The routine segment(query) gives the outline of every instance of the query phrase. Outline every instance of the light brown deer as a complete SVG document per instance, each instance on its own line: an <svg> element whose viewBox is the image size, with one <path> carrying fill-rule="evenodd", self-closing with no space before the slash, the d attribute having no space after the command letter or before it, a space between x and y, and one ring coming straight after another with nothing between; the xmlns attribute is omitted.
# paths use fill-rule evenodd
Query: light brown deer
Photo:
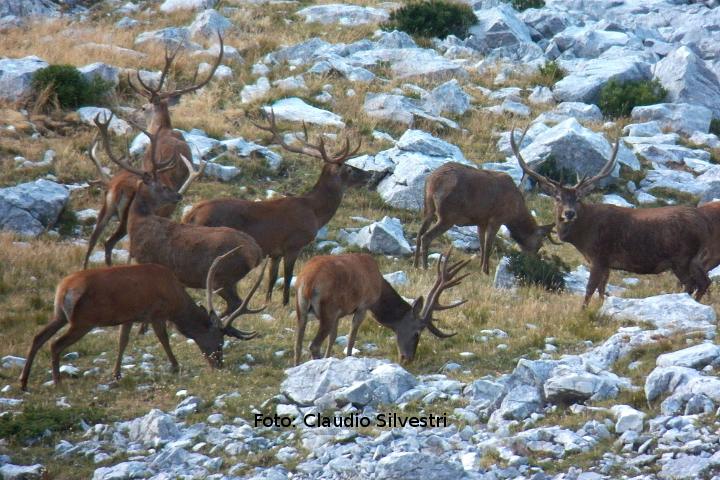
<svg viewBox="0 0 720 480"><path fill-rule="evenodd" d="M183 222L198 225L231 227L250 234L262 248L263 253L271 258L269 278L266 299L270 300L278 272L280 260L284 261L283 305L289 304L290 286L295 262L302 248L313 241L318 231L333 217L339 206L346 188L367 182L370 177L368 173L344 163L360 149L360 143L352 150L350 146L350 140L346 137L343 148L334 154L328 154L323 136L316 145L308 142L307 129L301 146L286 143L278 129L273 112L266 114L268 125L255 125L260 129L271 132L273 141L289 151L321 159L323 163L322 171L314 187L309 191L301 195L262 201L255 201L240 199L217 199L200 202L184 217Z"/></svg>
<svg viewBox="0 0 720 480"><path fill-rule="evenodd" d="M595 176L580 179L573 187L565 186L534 171L524 161L512 132L510 138L513 151L523 171L537 182L540 188L554 198L557 231L560 240L572 244L590 262L590 275L586 290L583 307L587 306L595 290L604 298L610 269L617 269L639 274L656 274L669 270L673 272L688 293L695 293L695 299L700 300L710 284L702 260L703 249L710 235L710 230L707 220L695 207L677 206L653 208L629 208L603 204L585 204L581 200L595 188L596 183L609 175L613 170L619 147L620 138L616 142L609 159Z"/></svg>
<svg viewBox="0 0 720 480"><path fill-rule="evenodd" d="M123 169L138 177L135 197L129 208L128 221L128 230L130 238L130 254L139 263L156 263L170 268L181 283L190 288L202 288L213 260L220 254L236 247L240 247L233 255L226 259L216 272L213 287L227 303L226 313L234 310L241 302L236 289L237 283L262 261L262 251L253 238L247 234L228 227L209 227L177 223L153 213L167 206L176 207L188 185L203 171L194 172L177 192L154 177L129 165L126 158L119 158L112 152L109 141L108 127L109 121L101 122L98 116L95 121L104 144L107 156ZM150 151L155 153L156 135L146 132L151 140ZM255 337L255 332L242 332L249 338ZM189 160L181 155L181 160L189 164Z"/></svg>
<svg viewBox="0 0 720 480"><path fill-rule="evenodd" d="M438 303L442 292L459 284L468 274L457 276L470 260L461 261L449 266L450 250L438 261L437 279L424 302L422 295L409 305L383 277L373 257L367 254L352 254L316 256L303 266L297 280L296 311L297 322L294 357L295 365L300 363L304 334L310 312L319 319L319 330L309 346L313 359L321 358L320 348L326 337L328 342L324 357L330 357L337 335L339 318L352 314L352 325L347 346L347 355L351 355L359 327L369 309L380 324L395 332L399 357L402 362L413 361L421 333L426 328L437 337L446 338L455 335L442 332L434 324L433 313L463 305L464 300L445 306Z"/></svg>
<svg viewBox="0 0 720 480"><path fill-rule="evenodd" d="M422 258L423 268L427 268L428 249L432 241L455 225L465 226L476 225L479 239L483 273L489 274L490 255L496 235L501 225L507 226L511 236L525 252L536 253L542 245L543 239L549 236L555 224L538 225L525 204L524 197L509 175L504 173L477 169L455 162L450 162L441 166L428 176L425 183L424 218L417 236L414 265L417 269Z"/></svg>
<svg viewBox="0 0 720 480"><path fill-rule="evenodd" d="M196 91L205 86L212 78L222 60L224 50L222 36L218 35L220 47L219 54L207 77L202 81L183 88L163 91L165 81L178 53L179 48L170 53L166 48L165 55L165 63L157 87L153 88L143 81L138 71L136 76L139 87L128 77L127 82L135 92L149 101L141 108L148 124L147 130L157 138L157 158L159 162L173 161L173 167L161 173L160 180L168 186L177 190L185 182L191 170L180 157L192 158L191 151L182 134L173 129L169 109L170 105L177 101L182 95ZM135 193L134 187L136 183L134 176L123 170L110 178L104 172L95 152L97 143L93 143L89 153L100 174L99 182L105 186L104 200L94 229L89 239L87 252L84 261L83 268L87 268L89 258L101 234L113 217L117 217L119 222L117 229L105 242L105 261L107 265L112 265L112 252L115 246L127 233L127 220L129 207L133 200ZM143 156L143 168L149 172L153 166L148 148ZM164 210L159 210L157 214L168 217L173 213L172 206L166 206Z"/></svg>
<svg viewBox="0 0 720 480"><path fill-rule="evenodd" d="M60 383L59 360L62 352L96 327L120 326L118 355L113 370L114 379L120 378L121 360L129 339L129 333L134 322L150 322L169 360L173 371L177 371L178 363L172 352L166 328L166 322L172 322L182 334L194 340L212 368L223 368L223 343L225 335L243 338L231 324L241 314L258 312L265 308L249 309L249 302L262 281L265 270L265 265L244 301L236 310L221 318L214 310L212 300L215 273L228 256L234 254L232 250L215 259L206 279L207 297L207 310L195 303L169 268L153 264L117 266L82 271L66 276L57 286L54 303L54 313L52 319L34 338L19 380L22 390L26 390L32 364L39 349L65 325L69 325L67 331L51 344L52 377L56 386Z"/></svg>

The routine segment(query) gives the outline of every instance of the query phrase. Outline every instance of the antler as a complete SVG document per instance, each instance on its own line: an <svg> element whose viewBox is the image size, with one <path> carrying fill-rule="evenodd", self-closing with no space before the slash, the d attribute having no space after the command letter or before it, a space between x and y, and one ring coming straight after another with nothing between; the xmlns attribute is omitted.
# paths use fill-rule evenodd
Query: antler
<svg viewBox="0 0 720 480"><path fill-rule="evenodd" d="M238 317L243 314L251 314L263 312L267 305L263 305L262 307L253 309L254 308L249 308L250 301L262 282L267 267L268 259L266 258L262 265L260 272L255 282L242 303L235 311L223 318L223 328L228 329L232 328L232 322ZM251 332L253 338L257 333ZM246 336L249 334L241 332Z"/></svg>
<svg viewBox="0 0 720 480"><path fill-rule="evenodd" d="M467 300L461 300L449 305L440 305L439 298L444 291L460 284L463 279L467 277L469 273L457 277L458 273L468 264L470 260L460 261L448 266L450 257L452 252L451 246L438 262L437 269L437 278L427 297L427 301L424 306L420 314L420 318L425 324L429 331L439 338L446 338L455 335L455 333L450 334L442 332L434 325L432 316L433 312L451 309L466 303Z"/></svg>
<svg viewBox="0 0 720 480"><path fill-rule="evenodd" d="M611 174L614 168L616 158L618 154L620 141L620 137L618 137L616 141L610 158L597 174L590 178L582 177L574 187L580 196L587 194L593 188L595 183Z"/></svg>
<svg viewBox="0 0 720 480"><path fill-rule="evenodd" d="M110 145L110 141L108 132L108 128L114 115L115 114L111 112L109 116L105 122L100 121L100 116L105 112L99 112L95 117L94 122L97 127L103 142L105 151L109 158L120 167L128 171L141 177L143 177L149 173L145 171L134 167L126 161L128 157L124 157L121 159L116 157L112 152ZM151 144L155 143L153 138L151 135Z"/></svg>
<svg viewBox="0 0 720 480"><path fill-rule="evenodd" d="M194 166L191 161L184 156L185 155L180 154L181 159L185 164L188 170L189 174L188 178L178 191L179 194L184 194L187 190L192 182L197 178L201 177L204 172L206 166L208 162L206 161L201 161L197 171L194 168Z"/></svg>
<svg viewBox="0 0 720 480"><path fill-rule="evenodd" d="M251 120L251 123L257 128L272 134L272 142L278 144L283 148L291 152L298 153L321 159L327 163L342 164L355 155L360 149L362 143L359 139L357 146L351 151L350 139L345 137L344 147L332 154L328 154L324 137L321 135L317 144L313 144L308 141L309 136L305 122L303 122L303 138L296 134L296 139L300 142L302 146L295 146L287 143L280 132L276 122L276 118L272 107L269 112L265 110L261 110L261 115L267 121L268 125L261 125Z"/></svg>
<svg viewBox="0 0 720 480"><path fill-rule="evenodd" d="M522 156L514 135L515 128L512 126L510 133L510 141L511 147L516 158L525 175L529 176L535 180L541 185L550 190L555 190L561 187L560 183L554 180L544 176L536 172L529 167ZM519 144L522 145L522 142L530 126L529 124L524 130L520 138Z"/></svg>
<svg viewBox="0 0 720 480"><path fill-rule="evenodd" d="M92 184L100 184L104 186L108 185L111 179L103 169L101 164L97 156L97 150L99 143L98 134L96 133L94 137L90 148L88 151L89 156L96 167L99 173L100 178L97 180L89 182Z"/></svg>

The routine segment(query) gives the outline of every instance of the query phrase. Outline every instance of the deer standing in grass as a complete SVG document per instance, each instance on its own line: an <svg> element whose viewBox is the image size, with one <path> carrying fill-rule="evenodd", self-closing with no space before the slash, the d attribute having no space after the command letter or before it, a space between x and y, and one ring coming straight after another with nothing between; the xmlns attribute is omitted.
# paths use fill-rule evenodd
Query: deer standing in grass
<svg viewBox="0 0 720 480"><path fill-rule="evenodd" d="M432 241L455 225L465 226L476 225L479 239L483 273L489 274L489 260L495 238L501 225L507 226L511 236L525 252L536 253L542 245L543 239L549 236L555 224L538 225L525 204L524 197L509 175L504 173L477 169L455 162L450 162L441 166L428 176L425 183L424 218L417 236L414 265L417 269L422 258L423 268L428 268L428 250Z"/></svg>
<svg viewBox="0 0 720 480"><path fill-rule="evenodd" d="M318 332L309 347L313 359L321 358L321 346L327 337L326 357L330 357L337 335L339 318L353 314L352 325L347 346L347 355L351 355L359 327L369 309L379 323L395 332L399 357L402 362L413 361L421 333L426 328L437 337L446 338L455 335L442 332L434 324L433 313L463 305L464 300L445 306L438 303L442 292L459 284L469 274L457 275L468 264L469 259L449 265L450 254L449 250L438 262L437 278L425 301L422 296L410 304L384 279L373 257L367 254L352 254L316 256L303 266L297 280L296 311L297 322L294 355L295 366L300 363L303 340L308 318L311 313L319 320Z"/></svg>
<svg viewBox="0 0 720 480"><path fill-rule="evenodd" d="M173 371L177 371L178 363L172 352L166 328L166 322L172 322L185 337L193 339L212 368L222 368L224 335L243 338L231 324L241 314L260 312L264 308L252 309L248 307L250 300L262 281L265 269L261 270L255 283L242 303L236 310L221 318L214 309L212 299L215 273L229 255L234 254L233 249L215 259L206 279L207 310L200 306L189 296L170 269L154 264L115 266L76 272L62 279L56 289L53 318L34 338L19 380L23 391L27 390L27 384L33 362L38 350L65 325L69 325L67 331L51 344L52 375L56 386L60 383L59 359L62 352L95 328L120 325L118 354L112 376L117 379L121 376L121 360L129 339L129 333L134 322L150 322L169 360Z"/></svg>
<svg viewBox="0 0 720 480"><path fill-rule="evenodd" d="M321 159L323 163L322 171L314 187L309 191L301 195L262 201L255 201L240 199L217 199L200 202L184 217L183 222L188 224L212 226L227 226L247 233L255 239L263 251L271 260L266 299L270 300L273 288L278 276L279 263L282 258L284 265L283 305L289 304L290 286L295 263L302 249L314 240L318 231L332 218L339 206L346 188L367 182L371 174L344 164L360 149L360 143L352 150L349 139L345 138L344 147L334 154L328 154L323 136L316 145L309 142L306 128L304 139L298 138L302 146L286 143L278 128L272 111L267 115L268 125L255 125L260 129L271 132L273 141L289 151Z"/></svg>
<svg viewBox="0 0 720 480"><path fill-rule="evenodd" d="M710 228L706 219L695 207L677 206L653 208L629 208L603 204L585 204L581 200L595 188L596 183L609 175L613 170L618 152L620 139L616 142L609 159L594 177L580 179L573 187L565 186L534 171L525 162L518 147L528 129L517 143L512 131L510 137L512 149L523 171L537 182L540 188L554 198L557 231L560 240L572 244L590 262L590 275L582 307L587 306L596 289L602 299L605 295L610 269L617 269L639 274L656 274L669 270L673 272L688 293L695 293L695 299L700 300L711 283L703 267L702 256L710 234Z"/></svg>
<svg viewBox="0 0 720 480"><path fill-rule="evenodd" d="M173 167L161 173L160 178L162 183L177 190L186 180L193 169L180 159L182 157L192 159L191 151L182 134L173 129L169 109L182 95L196 91L203 87L211 80L223 57L224 48L222 36L218 35L220 47L219 54L207 77L201 82L179 89L162 91L169 72L180 48L171 53L165 51L165 63L157 87L153 88L144 82L138 71L136 76L139 87L128 77L128 83L135 92L149 101L141 108L148 123L147 131L156 136L157 160L162 163L173 160ZM95 227L90 237L83 267L87 268L90 256L100 236L111 219L117 215L119 222L117 229L105 242L105 263L111 265L114 246L127 234L127 220L130 206L136 193L137 176L123 169L111 178L104 172L97 156L97 140L90 149L90 157L100 173L99 183L105 187L105 194ZM143 158L143 170L150 171L153 167L153 162L147 149ZM173 206L167 206L162 210L158 210L157 214L168 217L173 213Z"/></svg>
<svg viewBox="0 0 720 480"><path fill-rule="evenodd" d="M108 129L109 121L101 122L98 116L95 120L108 157L123 169L134 174L138 178L135 197L129 208L128 229L130 240L130 254L139 263L155 263L170 268L181 283L190 288L203 288L211 263L219 254L240 247L217 269L213 286L228 305L225 314L236 309L241 302L237 294L237 283L262 261L262 251L253 238L242 232L226 227L210 227L177 223L154 212L169 206L174 208L182 198L182 194L196 177L202 173L202 168L190 176L178 192L161 182L157 177L129 165L126 158L119 158L114 155L110 147ZM157 136L145 131L151 141L150 152L156 151ZM248 338L253 338L256 332L241 332ZM181 154L181 160L189 164L189 160Z"/></svg>

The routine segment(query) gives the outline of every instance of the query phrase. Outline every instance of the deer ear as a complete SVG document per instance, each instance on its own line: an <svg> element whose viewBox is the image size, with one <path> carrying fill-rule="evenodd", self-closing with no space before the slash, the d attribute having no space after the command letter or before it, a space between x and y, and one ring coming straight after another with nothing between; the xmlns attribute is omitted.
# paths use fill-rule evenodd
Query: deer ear
<svg viewBox="0 0 720 480"><path fill-rule="evenodd" d="M411 307L413 315L418 318L422 310L424 302L424 298L425 297L421 296L414 300Z"/></svg>

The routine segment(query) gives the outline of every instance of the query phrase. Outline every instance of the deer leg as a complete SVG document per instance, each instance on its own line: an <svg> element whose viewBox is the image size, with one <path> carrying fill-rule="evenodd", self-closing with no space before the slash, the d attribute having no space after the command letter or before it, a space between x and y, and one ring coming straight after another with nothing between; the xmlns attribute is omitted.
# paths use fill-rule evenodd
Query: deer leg
<svg viewBox="0 0 720 480"><path fill-rule="evenodd" d="M486 231L487 226L485 225L477 225L477 233L478 235L480 248L479 249L480 258L483 259L484 257L484 247Z"/></svg>
<svg viewBox="0 0 720 480"><path fill-rule="evenodd" d="M332 354L332 350L334 346L337 336L338 330L339 318L336 318L334 322L331 322L330 328L328 334L328 341L325 353L325 358L329 358Z"/></svg>
<svg viewBox="0 0 720 480"><path fill-rule="evenodd" d="M115 231L106 241L104 245L105 249L105 259L106 265L110 266L112 263L112 252L115 246L127 233L127 225L130 207L129 207L130 199L126 199L123 194L116 204L115 209L118 215L119 224Z"/></svg>
<svg viewBox="0 0 720 480"><path fill-rule="evenodd" d="M304 337L309 313L307 308L302 307L298 301L296 304L296 327L294 351L294 364L295 366L299 365L302 354L302 344Z"/></svg>
<svg viewBox="0 0 720 480"><path fill-rule="evenodd" d="M284 274L283 297L283 305L287 305L289 303L290 295L291 284L293 275L294 266L298 256L299 252L292 252L285 255L283 260Z"/></svg>
<svg viewBox="0 0 720 480"><path fill-rule="evenodd" d="M280 259L279 257L271 257L270 262L268 285L266 295L266 301L270 301L275 283L277 281Z"/></svg>
<svg viewBox="0 0 720 480"><path fill-rule="evenodd" d="M105 202L103 205L98 215L97 221L88 241L88 246L83 265L83 269L87 269L90 257L100 236L106 227L114 212L111 207L110 212Z"/></svg>
<svg viewBox="0 0 720 480"><path fill-rule="evenodd" d="M27 391L27 384L31 368L35 357L40 348L67 323L63 313L60 313L55 315L51 322L46 325L34 338L31 346L26 357L26 361L19 379L22 391Z"/></svg>
<svg viewBox="0 0 720 480"><path fill-rule="evenodd" d="M132 321L121 325L119 335L118 354L116 360L113 372L113 378L117 380L121 378L121 366L123 355L128 343L132 325ZM146 323L143 325L147 325Z"/></svg>
<svg viewBox="0 0 720 480"><path fill-rule="evenodd" d="M366 314L366 311L362 309L358 309L354 314L352 320L352 326L348 341L346 355L351 357L358 330L364 319Z"/></svg>
<svg viewBox="0 0 720 480"><path fill-rule="evenodd" d="M696 259L693 259L690 264L690 272L695 284L697 288L695 292L695 298L698 302L703 297L712 283L706 271L701 262Z"/></svg>
<svg viewBox="0 0 720 480"><path fill-rule="evenodd" d="M603 299L607 296L606 293L606 289L609 278L609 276L610 272L609 269L605 270L604 274L600 279L598 287L598 293L600 298Z"/></svg>
<svg viewBox="0 0 720 480"><path fill-rule="evenodd" d="M176 373L179 369L179 365L173 353L171 348L167 331L166 323L164 319L153 319L151 322L152 327L166 354L171 365L171 372Z"/></svg>
<svg viewBox="0 0 720 480"><path fill-rule="evenodd" d="M443 222L441 218L438 218L437 222L424 234L421 240L421 244L423 263L423 268L428 269L428 262L427 260L429 247L434 239L445 232L453 225L449 225Z"/></svg>
<svg viewBox="0 0 720 480"><path fill-rule="evenodd" d="M60 384L60 373L59 369L60 359L60 354L71 345L75 343L88 333L94 327L74 324L59 338L51 345L52 373L53 381L56 386Z"/></svg>
<svg viewBox="0 0 720 480"><path fill-rule="evenodd" d="M489 276L489 271L490 257L496 236L499 229L499 225L490 224L487 228L485 242L483 249L482 265L482 269L485 274Z"/></svg>
<svg viewBox="0 0 720 480"><path fill-rule="evenodd" d="M607 270L608 271L607 267L594 264L591 266L589 278L586 288L586 292L583 303L582 308L586 308L588 305L593 295L601 281L607 274L608 276Z"/></svg>
<svg viewBox="0 0 720 480"><path fill-rule="evenodd" d="M329 334L331 329L331 325L333 318L321 313L318 317L319 321L319 327L315 337L312 341L309 348L313 359L321 358L321 353L320 351L322 343ZM337 318L333 320L337 322Z"/></svg>
<svg viewBox="0 0 720 480"><path fill-rule="evenodd" d="M432 216L426 216L423 221L417 235L416 240L416 247L414 255L414 260L413 264L414 268L418 268L420 263L421 249L422 239L425 233L429 227L432 221ZM426 263L426 259L424 259L424 263Z"/></svg>

